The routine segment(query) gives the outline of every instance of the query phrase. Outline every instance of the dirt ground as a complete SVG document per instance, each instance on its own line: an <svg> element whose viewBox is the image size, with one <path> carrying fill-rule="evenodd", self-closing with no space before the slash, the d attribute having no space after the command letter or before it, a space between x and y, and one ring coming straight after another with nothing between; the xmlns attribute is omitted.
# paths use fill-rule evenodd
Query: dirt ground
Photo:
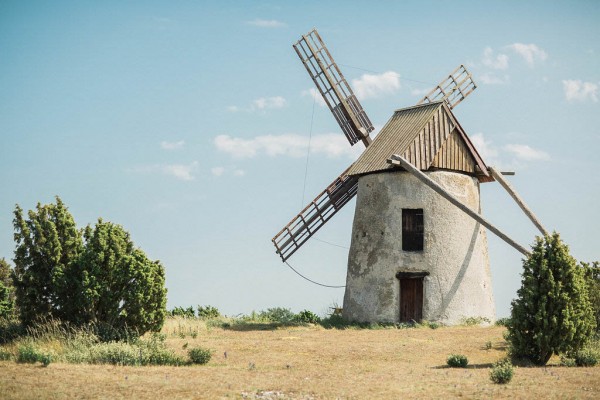
<svg viewBox="0 0 600 400"><path fill-rule="evenodd" d="M301 327L272 330L256 330L236 331L217 328L205 329L196 336L168 335L167 344L183 354L183 346L205 346L215 351L208 365L184 367L133 367L78 365L54 363L49 366L17 364L13 361L0 361L0 399L135 398L141 399L184 398L337 399L464 398L540 398L600 398L600 368L570 368L559 366L559 359L552 359L547 367L518 367L510 384L494 385L489 378L491 364L505 355L504 327L463 327L363 330L326 330L320 327ZM453 352L468 356L469 365L467 369L446 368L446 357ZM486 342L491 342L491 349L486 349Z"/></svg>

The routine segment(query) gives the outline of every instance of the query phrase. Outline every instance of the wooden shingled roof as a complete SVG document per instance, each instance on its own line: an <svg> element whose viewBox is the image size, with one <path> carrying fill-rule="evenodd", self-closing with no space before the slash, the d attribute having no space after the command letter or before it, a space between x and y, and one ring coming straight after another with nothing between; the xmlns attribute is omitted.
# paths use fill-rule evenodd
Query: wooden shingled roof
<svg viewBox="0 0 600 400"><path fill-rule="evenodd" d="M454 170L476 176L482 182L493 181L484 162L449 108L445 102L433 102L397 110L370 145L350 168L346 174L351 175L361 175L393 169L395 167L387 163L387 159L394 154L401 155L420 170L439 169Z"/></svg>

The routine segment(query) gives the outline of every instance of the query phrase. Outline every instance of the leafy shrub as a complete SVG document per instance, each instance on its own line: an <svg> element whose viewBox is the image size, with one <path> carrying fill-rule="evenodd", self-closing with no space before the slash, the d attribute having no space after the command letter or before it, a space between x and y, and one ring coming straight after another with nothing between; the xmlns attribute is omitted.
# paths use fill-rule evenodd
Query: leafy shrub
<svg viewBox="0 0 600 400"><path fill-rule="evenodd" d="M466 317L462 319L462 325L471 326L477 326L485 323L488 324L491 322L489 318L485 317Z"/></svg>
<svg viewBox="0 0 600 400"><path fill-rule="evenodd" d="M203 365L209 362L212 356L212 352L210 350L200 347L196 347L188 350L188 354L190 361L194 364L199 364Z"/></svg>
<svg viewBox="0 0 600 400"><path fill-rule="evenodd" d="M314 313L308 310L302 310L296 317L299 322L306 323L310 323L315 324L320 322L320 317Z"/></svg>
<svg viewBox="0 0 600 400"><path fill-rule="evenodd" d="M568 248L561 240L558 233L541 238L538 237L530 255L524 260L521 287L517 292L518 296L511 304L511 320L508 326L508 341L510 342L512 355L519 358L527 358L537 365L545 365L553 354L576 352L581 349L590 338L596 325L592 307L588 298L588 291L582 268L578 267Z"/></svg>
<svg viewBox="0 0 600 400"><path fill-rule="evenodd" d="M41 362L44 366L48 366L52 360L52 356L48 353L44 352L32 344L30 343L26 343L19 346L17 352L17 362L22 363L32 363Z"/></svg>
<svg viewBox="0 0 600 400"><path fill-rule="evenodd" d="M495 363L490 373L490 378L494 383L501 384L505 384L511 381L514 373L514 368L509 359L504 359Z"/></svg>
<svg viewBox="0 0 600 400"><path fill-rule="evenodd" d="M258 315L259 319L266 320L275 323L288 324L294 322L296 315L288 308L277 307L275 308L270 308L265 311L261 311Z"/></svg>
<svg viewBox="0 0 600 400"><path fill-rule="evenodd" d="M204 319L211 319L220 317L221 315L218 309L215 307L208 305L206 306L198 306L197 309L198 317Z"/></svg>
<svg viewBox="0 0 600 400"><path fill-rule="evenodd" d="M451 367L458 368L466 368L468 364L468 360L466 356L459 354L451 354L447 359L447 365Z"/></svg>
<svg viewBox="0 0 600 400"><path fill-rule="evenodd" d="M585 279L588 287L588 292L589 298L594 314L596 322L596 330L600 332L600 263L598 261L590 263L580 262L582 269L583 267Z"/></svg>
<svg viewBox="0 0 600 400"><path fill-rule="evenodd" d="M496 320L495 325L500 326L502 326L507 327L510 322L510 318L506 317L504 317Z"/></svg>
<svg viewBox="0 0 600 400"><path fill-rule="evenodd" d="M321 320L320 325L327 329L345 329L353 325L343 318L342 315L337 314L333 314L328 317Z"/></svg>
<svg viewBox="0 0 600 400"><path fill-rule="evenodd" d="M13 341L19 337L25 335L25 329L23 326L18 320L10 318L0 318L0 344L5 344Z"/></svg>
<svg viewBox="0 0 600 400"><path fill-rule="evenodd" d="M592 350L588 349L584 349L575 353L574 357L574 361L577 366L584 367L590 367L595 366L598 362L598 356Z"/></svg>
<svg viewBox="0 0 600 400"><path fill-rule="evenodd" d="M0 361L7 361L12 359L13 357L12 353L3 349L0 349Z"/></svg>
<svg viewBox="0 0 600 400"><path fill-rule="evenodd" d="M186 308L180 307L176 307L167 313L171 316L181 317L188 318L195 318L195 312L193 307L191 306L190 306Z"/></svg>

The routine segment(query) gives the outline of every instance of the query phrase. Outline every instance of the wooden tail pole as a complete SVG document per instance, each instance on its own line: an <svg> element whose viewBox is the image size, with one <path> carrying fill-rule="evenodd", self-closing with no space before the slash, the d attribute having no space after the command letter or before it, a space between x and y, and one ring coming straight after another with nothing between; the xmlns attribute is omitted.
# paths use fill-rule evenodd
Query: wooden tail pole
<svg viewBox="0 0 600 400"><path fill-rule="evenodd" d="M531 253L502 232L479 214L468 207L425 174L416 168L405 159L398 155L392 155L390 159L387 159L388 163L401 166L403 168L443 197L472 218L483 225L489 230L524 255L527 256Z"/></svg>
<svg viewBox="0 0 600 400"><path fill-rule="evenodd" d="M541 233L545 236L549 235L548 234L547 230L543 227L541 223L534 214L528 207L516 191L510 184L502 175L500 172L493 167L488 167L488 171L490 171L494 179L499 182L502 186L509 194L533 223Z"/></svg>

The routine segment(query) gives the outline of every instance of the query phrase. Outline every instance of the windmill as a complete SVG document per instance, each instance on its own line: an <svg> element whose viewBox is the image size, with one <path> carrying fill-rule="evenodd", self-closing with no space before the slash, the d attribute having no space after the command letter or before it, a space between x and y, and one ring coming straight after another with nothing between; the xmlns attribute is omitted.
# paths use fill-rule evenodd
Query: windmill
<svg viewBox="0 0 600 400"><path fill-rule="evenodd" d="M372 124L317 31L314 29L293 45L295 50L350 144L363 143L367 149L324 190L284 227L272 240L278 254L284 263L358 193L349 254L343 314L346 319L361 321L394 322L427 319L453 324L466 317L495 318L485 227L525 254L527 251L480 216L479 183L497 180L506 183L497 170L487 167L454 115L452 110L477 88L471 75L462 64L414 106L397 110L375 138L371 139Z"/></svg>

